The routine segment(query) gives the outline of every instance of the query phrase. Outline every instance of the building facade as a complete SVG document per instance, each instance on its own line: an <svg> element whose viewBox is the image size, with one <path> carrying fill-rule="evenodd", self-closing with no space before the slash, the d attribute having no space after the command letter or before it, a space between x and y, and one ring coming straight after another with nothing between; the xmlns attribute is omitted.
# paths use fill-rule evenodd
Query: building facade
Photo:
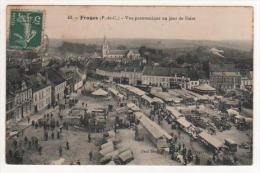
<svg viewBox="0 0 260 173"><path fill-rule="evenodd" d="M190 78L186 77L185 73L185 69L177 68L157 67L159 66L151 67L145 66L147 67L144 67L142 78L142 84L146 85L159 86L166 88L185 88L185 89L189 87L189 84Z"/></svg>
<svg viewBox="0 0 260 173"><path fill-rule="evenodd" d="M195 87L200 85L200 81L198 80L192 80L188 82L190 83L189 84L188 88L191 89L195 88Z"/></svg>
<svg viewBox="0 0 260 173"><path fill-rule="evenodd" d="M14 105L15 107L15 101L14 97L15 98L13 93L7 93L6 106L6 120L7 124L11 122L14 118L15 109Z"/></svg>
<svg viewBox="0 0 260 173"><path fill-rule="evenodd" d="M100 75L101 76L106 77L111 81L122 84L138 85L142 84L142 72L136 71L111 71L99 69L96 69L96 74Z"/></svg>
<svg viewBox="0 0 260 173"><path fill-rule="evenodd" d="M51 86L51 103L52 105L56 105L60 103L63 103L65 97L66 81L63 76L61 72L57 70L52 69L48 69L43 72L42 71L42 76L46 78L44 79L47 79Z"/></svg>
<svg viewBox="0 0 260 173"><path fill-rule="evenodd" d="M52 96L53 104L57 104L62 102L64 99L64 94L65 96L64 92L66 87L66 82L64 79L64 81L58 84L55 84L52 86L53 88Z"/></svg>
<svg viewBox="0 0 260 173"><path fill-rule="evenodd" d="M73 92L78 92L83 86L86 80L86 73L82 70L81 70L76 66L71 66L67 67L64 67L60 68L62 75L66 81L66 90L65 94L69 94Z"/></svg>
<svg viewBox="0 0 260 173"><path fill-rule="evenodd" d="M51 105L51 87L50 85L46 85L44 86L40 89L36 89L34 90L33 88L33 111L36 112L40 111L46 108Z"/></svg>
<svg viewBox="0 0 260 173"><path fill-rule="evenodd" d="M241 76L239 71L235 68L234 64L210 64L209 67L210 72L209 76L210 80L210 85L215 88L218 89L225 90L232 89L236 89L241 87Z"/></svg>
<svg viewBox="0 0 260 173"><path fill-rule="evenodd" d="M228 90L229 89L236 89L240 88L241 84L241 77L239 72L214 72L210 73L210 85L215 88L218 89Z"/></svg>
<svg viewBox="0 0 260 173"><path fill-rule="evenodd" d="M253 87L253 71L250 71L249 73L241 77L241 89L246 89L251 91Z"/></svg>
<svg viewBox="0 0 260 173"><path fill-rule="evenodd" d="M32 111L32 90L31 86L29 82L25 80L22 80L15 83L15 84L13 83L9 85L8 90L10 87L14 96L14 100L10 101L14 103L13 106L14 107L8 107L9 111L13 109L15 111L11 111L12 116L11 116L14 121L17 122L21 120L21 119L31 115Z"/></svg>
<svg viewBox="0 0 260 173"><path fill-rule="evenodd" d="M83 80L79 74L77 73L75 73L74 76L74 87L73 88L74 92L76 92L80 91L83 86Z"/></svg>

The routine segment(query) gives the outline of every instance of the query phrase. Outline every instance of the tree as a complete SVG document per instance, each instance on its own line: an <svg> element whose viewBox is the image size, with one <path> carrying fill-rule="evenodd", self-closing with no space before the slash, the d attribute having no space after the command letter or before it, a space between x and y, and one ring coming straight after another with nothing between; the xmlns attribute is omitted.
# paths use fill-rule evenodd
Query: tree
<svg viewBox="0 0 260 173"><path fill-rule="evenodd" d="M178 64L183 64L184 62L184 57L181 56L176 59L176 60Z"/></svg>
<svg viewBox="0 0 260 173"><path fill-rule="evenodd" d="M117 49L122 50L126 50L128 48L124 45L119 45L117 48Z"/></svg>
<svg viewBox="0 0 260 173"><path fill-rule="evenodd" d="M202 70L205 71L206 75L209 76L209 61L206 61L202 63Z"/></svg>

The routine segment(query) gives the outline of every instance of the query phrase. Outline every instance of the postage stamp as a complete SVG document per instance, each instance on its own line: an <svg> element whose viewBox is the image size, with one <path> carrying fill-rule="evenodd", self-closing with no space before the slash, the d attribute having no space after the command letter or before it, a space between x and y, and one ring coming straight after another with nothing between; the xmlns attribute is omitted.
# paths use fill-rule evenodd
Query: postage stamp
<svg viewBox="0 0 260 173"><path fill-rule="evenodd" d="M43 28L43 12L37 11L25 11L13 10L12 12L11 10L10 25L9 42L9 46L10 48L19 49L33 49L38 47L41 45Z"/></svg>

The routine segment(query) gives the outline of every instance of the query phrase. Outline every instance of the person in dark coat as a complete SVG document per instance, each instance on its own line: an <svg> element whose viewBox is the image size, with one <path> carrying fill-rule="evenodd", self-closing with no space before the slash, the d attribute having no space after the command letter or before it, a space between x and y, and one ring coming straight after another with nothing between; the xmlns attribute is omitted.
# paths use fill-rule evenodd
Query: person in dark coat
<svg viewBox="0 0 260 173"><path fill-rule="evenodd" d="M39 142L38 138L35 138L35 147L38 148Z"/></svg>
<svg viewBox="0 0 260 173"><path fill-rule="evenodd" d="M32 143L29 139L28 144L28 149L31 149L32 145Z"/></svg>
<svg viewBox="0 0 260 173"><path fill-rule="evenodd" d="M93 154L91 150L89 153L89 160L92 161Z"/></svg>
<svg viewBox="0 0 260 173"><path fill-rule="evenodd" d="M66 149L69 150L70 149L68 140L66 143Z"/></svg>
<svg viewBox="0 0 260 173"><path fill-rule="evenodd" d="M76 164L77 163L79 166L81 164L80 161L81 160L77 160Z"/></svg>
<svg viewBox="0 0 260 173"><path fill-rule="evenodd" d="M38 149L39 155L42 155L42 146L39 146Z"/></svg>
<svg viewBox="0 0 260 173"><path fill-rule="evenodd" d="M59 155L61 158L62 154L62 148L63 147L59 146Z"/></svg>
<svg viewBox="0 0 260 173"><path fill-rule="evenodd" d="M57 119L56 124L56 126L59 127L59 121Z"/></svg>
<svg viewBox="0 0 260 173"><path fill-rule="evenodd" d="M39 128L38 127L38 123L36 121L35 125L35 129Z"/></svg>
<svg viewBox="0 0 260 173"><path fill-rule="evenodd" d="M28 143L28 139L26 135L24 138L24 144L26 145Z"/></svg>
<svg viewBox="0 0 260 173"><path fill-rule="evenodd" d="M61 132L57 131L57 139L60 139L60 133Z"/></svg>
<svg viewBox="0 0 260 173"><path fill-rule="evenodd" d="M88 133L88 141L90 144L91 140L91 135L92 134Z"/></svg>
<svg viewBox="0 0 260 173"><path fill-rule="evenodd" d="M52 130L51 136L54 141L54 132Z"/></svg>
<svg viewBox="0 0 260 173"><path fill-rule="evenodd" d="M45 140L48 141L48 133L49 132L45 131Z"/></svg>

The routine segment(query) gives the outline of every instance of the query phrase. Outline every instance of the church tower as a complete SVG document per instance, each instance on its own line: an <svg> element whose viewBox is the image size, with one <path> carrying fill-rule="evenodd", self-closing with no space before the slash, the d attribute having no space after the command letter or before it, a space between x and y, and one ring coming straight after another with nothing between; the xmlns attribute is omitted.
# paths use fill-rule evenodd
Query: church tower
<svg viewBox="0 0 260 173"><path fill-rule="evenodd" d="M107 57L105 56L109 53L109 49L108 44L106 38L106 36L104 36L104 39L102 47L102 57L105 58Z"/></svg>

